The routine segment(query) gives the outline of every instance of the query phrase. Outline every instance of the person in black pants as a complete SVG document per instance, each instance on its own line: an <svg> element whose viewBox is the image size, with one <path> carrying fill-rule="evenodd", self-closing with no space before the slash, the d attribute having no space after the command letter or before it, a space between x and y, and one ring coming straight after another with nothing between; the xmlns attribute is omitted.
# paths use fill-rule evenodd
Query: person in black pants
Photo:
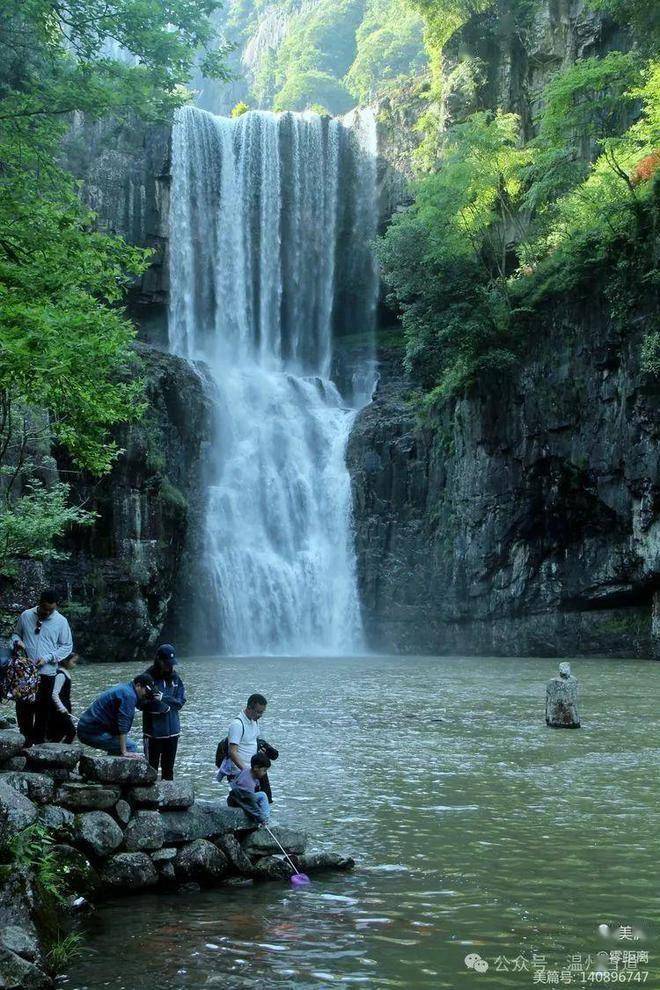
<svg viewBox="0 0 660 990"><path fill-rule="evenodd" d="M48 718L48 741L72 743L76 735L76 726L72 715L71 694L71 672L77 664L77 654L73 653L60 662L58 671L54 678L51 701L52 709Z"/></svg>
<svg viewBox="0 0 660 990"><path fill-rule="evenodd" d="M174 647L169 644L163 644L157 650L155 662L147 671L154 681L155 691L152 702L145 703L143 710L143 730L145 755L150 765L158 771L160 765L162 780L173 780L175 762L180 732L180 722L179 713L186 701L184 684L174 669L177 662Z"/></svg>

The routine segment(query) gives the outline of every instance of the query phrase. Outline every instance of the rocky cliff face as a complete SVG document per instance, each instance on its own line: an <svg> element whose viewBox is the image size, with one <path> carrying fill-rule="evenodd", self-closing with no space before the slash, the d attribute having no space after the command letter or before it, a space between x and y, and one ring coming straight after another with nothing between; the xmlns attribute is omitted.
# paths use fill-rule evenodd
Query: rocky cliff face
<svg viewBox="0 0 660 990"><path fill-rule="evenodd" d="M421 426L408 401L410 388L395 354L386 361L375 401L360 414L351 437L348 456L353 482L359 577L365 623L371 646L379 650L522 655L656 655L659 647L653 605L660 586L660 426L660 390L646 383L639 369L639 347L647 321L643 313L624 334L611 323L606 306L595 297L550 309L537 327L527 359L512 383L478 390L469 397L448 403L432 421Z"/></svg>
<svg viewBox="0 0 660 990"><path fill-rule="evenodd" d="M71 555L65 561L27 566L16 582L0 590L1 619L8 633L18 611L33 604L38 590L51 584L67 596L62 608L72 624L76 649L89 659L108 661L146 657L163 631L175 633L175 609L186 611L189 568L186 556L194 542L187 537L201 530L198 520L203 508L205 486L203 476L207 449L212 443L214 423L204 369L144 345L137 345L146 386L147 411L139 422L122 428L115 436L123 452L111 473L100 481L69 472L72 466L60 459L58 469L72 485L72 500L97 513L95 525L73 531L65 548Z"/></svg>

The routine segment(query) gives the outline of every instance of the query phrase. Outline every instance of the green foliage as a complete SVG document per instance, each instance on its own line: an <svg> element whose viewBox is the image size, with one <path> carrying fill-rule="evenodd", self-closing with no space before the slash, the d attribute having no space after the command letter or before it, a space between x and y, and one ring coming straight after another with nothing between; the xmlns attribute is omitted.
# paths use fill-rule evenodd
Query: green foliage
<svg viewBox="0 0 660 990"><path fill-rule="evenodd" d="M35 471L53 442L65 448L73 465L99 475L109 470L118 451L109 434L110 427L139 415L141 387L131 346L135 330L119 308L125 292L149 263L149 253L94 230L95 216L81 204L77 183L57 164L68 117L74 110L95 117L110 113L120 118L136 113L149 120L162 120L189 96L186 85L196 63L207 76L224 77L223 50L209 16L220 7L216 0L69 0L5 0L0 31L0 566L6 574L17 556L44 558L56 556L52 543L70 524L90 521L83 508L67 506L68 486L37 484Z"/></svg>
<svg viewBox="0 0 660 990"><path fill-rule="evenodd" d="M231 115L232 118L237 118L248 112L250 108L248 104L244 102L239 102L232 108Z"/></svg>
<svg viewBox="0 0 660 990"><path fill-rule="evenodd" d="M423 21L411 8L407 0L371 0L367 7L364 17L356 32L356 52L354 60L345 78L346 85L359 101L363 103L371 101L383 93L394 84L421 71L425 61L423 45Z"/></svg>
<svg viewBox="0 0 660 990"><path fill-rule="evenodd" d="M63 901L67 890L66 875L58 866L57 860L52 851L53 840L46 829L42 825L34 824L12 836L2 854L3 861L14 867L22 867L33 871L43 891L56 902Z"/></svg>
<svg viewBox="0 0 660 990"><path fill-rule="evenodd" d="M27 485L24 494L19 498L0 504L0 574L7 576L13 573L13 560L25 557L41 560L62 559L64 555L56 550L53 545L56 538L69 527L76 524L92 524L94 516L80 507L68 505L69 487L66 483L57 483L48 488L34 481Z"/></svg>
<svg viewBox="0 0 660 990"><path fill-rule="evenodd" d="M637 48L650 53L657 52L660 41L660 7L656 0L587 0L587 6L592 9L608 15L626 29L632 30Z"/></svg>
<svg viewBox="0 0 660 990"><path fill-rule="evenodd" d="M55 972L59 972L68 964L80 955L83 941L83 934L75 931L64 935L58 931L56 938L51 947L48 953L48 959L50 964Z"/></svg>
<svg viewBox="0 0 660 990"><path fill-rule="evenodd" d="M313 107L322 109L330 114L341 114L347 112L353 104L351 95L343 84L327 72L311 70L303 72L294 72L287 80L276 96L274 102L274 110L283 110L302 111Z"/></svg>

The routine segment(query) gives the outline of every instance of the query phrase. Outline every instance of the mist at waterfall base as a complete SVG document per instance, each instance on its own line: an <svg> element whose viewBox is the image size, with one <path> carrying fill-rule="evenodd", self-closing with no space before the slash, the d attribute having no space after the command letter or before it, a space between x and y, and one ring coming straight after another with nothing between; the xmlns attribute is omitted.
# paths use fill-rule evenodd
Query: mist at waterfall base
<svg viewBox="0 0 660 990"><path fill-rule="evenodd" d="M236 119L217 117L196 108L179 110L173 131L169 334L171 351L190 360L203 359L213 376L210 392L217 416L217 440L208 456L208 497L197 574L197 650L235 655L351 655L363 651L351 522L351 493L344 452L355 413L370 398L375 376L373 336L377 283L371 245L376 232L375 121L370 111L356 112L340 121L313 114L249 112ZM334 341L349 332L362 334L363 345L350 375L336 385L332 378Z"/></svg>

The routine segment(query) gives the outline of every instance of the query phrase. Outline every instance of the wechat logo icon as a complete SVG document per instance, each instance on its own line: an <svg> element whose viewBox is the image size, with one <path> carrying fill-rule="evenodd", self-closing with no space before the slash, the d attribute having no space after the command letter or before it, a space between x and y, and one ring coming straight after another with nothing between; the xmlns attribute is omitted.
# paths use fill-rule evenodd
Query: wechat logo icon
<svg viewBox="0 0 660 990"><path fill-rule="evenodd" d="M489 967L489 963L477 953L470 953L464 958L465 965L469 968L474 969L475 972L482 973L486 973Z"/></svg>

